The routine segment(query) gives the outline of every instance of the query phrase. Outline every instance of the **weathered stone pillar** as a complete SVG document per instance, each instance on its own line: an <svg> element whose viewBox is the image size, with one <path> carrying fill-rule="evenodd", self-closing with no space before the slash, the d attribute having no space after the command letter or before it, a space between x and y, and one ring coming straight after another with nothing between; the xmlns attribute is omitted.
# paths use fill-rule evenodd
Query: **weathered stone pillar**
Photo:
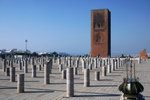
<svg viewBox="0 0 150 100"><path fill-rule="evenodd" d="M61 60L60 57L57 57L57 65L60 65L61 64Z"/></svg>
<svg viewBox="0 0 150 100"><path fill-rule="evenodd" d="M63 66L61 63L59 66L59 72L62 72Z"/></svg>
<svg viewBox="0 0 150 100"><path fill-rule="evenodd" d="M25 66L25 61L26 59L22 61L22 65Z"/></svg>
<svg viewBox="0 0 150 100"><path fill-rule="evenodd" d="M116 60L114 60L113 64L114 62L114 72L116 69L116 62L115 64Z"/></svg>
<svg viewBox="0 0 150 100"><path fill-rule="evenodd" d="M86 69L86 64L84 60L82 60L82 72L84 72L85 67Z"/></svg>
<svg viewBox="0 0 150 100"><path fill-rule="evenodd" d="M122 59L121 61L120 59L120 67L122 67L123 63Z"/></svg>
<svg viewBox="0 0 150 100"><path fill-rule="evenodd" d="M102 67L105 66L105 61L106 60L102 59Z"/></svg>
<svg viewBox="0 0 150 100"><path fill-rule="evenodd" d="M117 58L117 70L120 66L120 58Z"/></svg>
<svg viewBox="0 0 150 100"><path fill-rule="evenodd" d="M77 59L75 64L76 64L75 68L76 66L78 69L79 65L79 60Z"/></svg>
<svg viewBox="0 0 150 100"><path fill-rule="evenodd" d="M6 76L10 76L10 68L6 68Z"/></svg>
<svg viewBox="0 0 150 100"><path fill-rule="evenodd" d="M67 83L66 86L67 84L67 89L66 87L67 91L66 89L67 93L66 91L67 95L67 97L73 97L74 95L74 81L73 68L67 68L67 81L66 79Z"/></svg>
<svg viewBox="0 0 150 100"><path fill-rule="evenodd" d="M96 71L95 72L95 79L96 81L100 80L100 72Z"/></svg>
<svg viewBox="0 0 150 100"><path fill-rule="evenodd" d="M14 67L13 64L14 66L13 61L14 60L11 60L10 63L10 67Z"/></svg>
<svg viewBox="0 0 150 100"><path fill-rule="evenodd" d="M33 78L36 77L36 65L33 65L32 68L32 76Z"/></svg>
<svg viewBox="0 0 150 100"><path fill-rule="evenodd" d="M117 68L117 61L115 61L115 71Z"/></svg>
<svg viewBox="0 0 150 100"><path fill-rule="evenodd" d="M28 66L27 59L25 59L24 69L24 73L28 73Z"/></svg>
<svg viewBox="0 0 150 100"><path fill-rule="evenodd" d="M50 59L49 62L49 68L50 66L49 71L50 69L49 74L53 73L52 72L52 68L53 62L52 64L52 59Z"/></svg>
<svg viewBox="0 0 150 100"><path fill-rule="evenodd" d="M62 79L66 79L66 70L64 70L66 69L62 70Z"/></svg>
<svg viewBox="0 0 150 100"><path fill-rule="evenodd" d="M65 66L66 66L70 65L68 64L68 60L66 56Z"/></svg>
<svg viewBox="0 0 150 100"><path fill-rule="evenodd" d="M68 61L68 67L72 68L70 67L72 67L71 61L71 57Z"/></svg>
<svg viewBox="0 0 150 100"><path fill-rule="evenodd" d="M41 71L42 68L40 63L39 65L38 67L38 71Z"/></svg>
<svg viewBox="0 0 150 100"><path fill-rule="evenodd" d="M72 62L72 66L75 66L75 59L73 59Z"/></svg>
<svg viewBox="0 0 150 100"><path fill-rule="evenodd" d="M15 82L15 67L10 67L10 82Z"/></svg>
<svg viewBox="0 0 150 100"><path fill-rule="evenodd" d="M74 75L77 75L78 73L77 67L74 67L73 72L74 70Z"/></svg>
<svg viewBox="0 0 150 100"><path fill-rule="evenodd" d="M108 63L107 68L107 73L111 73L111 67Z"/></svg>
<svg viewBox="0 0 150 100"><path fill-rule="evenodd" d="M35 64L34 58L31 58L31 65L30 63L32 69L33 64L34 66Z"/></svg>
<svg viewBox="0 0 150 100"><path fill-rule="evenodd" d="M7 63L10 68L11 62L12 61L8 60L6 61L9 63Z"/></svg>
<svg viewBox="0 0 150 100"><path fill-rule="evenodd" d="M53 57L52 59L53 65L55 62L55 57Z"/></svg>
<svg viewBox="0 0 150 100"><path fill-rule="evenodd" d="M50 75L50 65L49 67L50 63L51 62L47 62L46 65L45 67L44 65L44 84L49 84L50 80L49 73Z"/></svg>
<svg viewBox="0 0 150 100"><path fill-rule="evenodd" d="M106 72L107 74L106 70L107 72L106 66L103 66L102 69L102 76L106 76Z"/></svg>
<svg viewBox="0 0 150 100"><path fill-rule="evenodd" d="M22 64L20 60L18 64L18 69L21 70L22 70Z"/></svg>
<svg viewBox="0 0 150 100"><path fill-rule="evenodd" d="M94 62L94 68L97 68L97 59L95 57Z"/></svg>
<svg viewBox="0 0 150 100"><path fill-rule="evenodd" d="M111 63L111 72L115 71L114 70L114 60L112 58Z"/></svg>
<svg viewBox="0 0 150 100"><path fill-rule="evenodd" d="M17 85L17 93L24 93L24 74L17 74L17 82L18 80Z"/></svg>
<svg viewBox="0 0 150 100"><path fill-rule="evenodd" d="M4 59L3 62L3 70L5 73L6 69L6 59Z"/></svg>
<svg viewBox="0 0 150 100"><path fill-rule="evenodd" d="M88 69L84 69L84 87L89 87L90 85L90 70Z"/></svg>
<svg viewBox="0 0 150 100"><path fill-rule="evenodd" d="M89 67L89 69L92 70L92 64L90 62Z"/></svg>

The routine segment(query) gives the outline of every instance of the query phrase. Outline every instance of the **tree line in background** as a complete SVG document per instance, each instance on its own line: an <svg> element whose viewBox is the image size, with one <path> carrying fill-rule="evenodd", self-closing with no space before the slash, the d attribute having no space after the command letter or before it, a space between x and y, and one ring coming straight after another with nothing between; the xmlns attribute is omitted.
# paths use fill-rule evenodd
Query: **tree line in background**
<svg viewBox="0 0 150 100"><path fill-rule="evenodd" d="M20 53L16 52L12 53L10 54L11 53L7 54L0 54L1 59L2 58L9 57L7 56L12 57L15 55L18 55L32 57L47 57L45 56L52 57L56 57L67 56L71 56L71 55L64 53L60 53L60 54L56 52L49 53L41 54L36 53L38 52L28 53ZM120 54L122 55L118 57L122 58L126 58L127 57L132 58L132 56L131 55L125 56L124 54ZM79 57L83 56L87 57L90 55L87 54L83 54L85 55L75 55Z"/></svg>
<svg viewBox="0 0 150 100"><path fill-rule="evenodd" d="M0 57L4 58L10 56L11 57L15 55L18 55L32 57L38 57L45 56L43 57L47 56L51 57L56 56L54 57L63 56L61 55L60 55L56 52L43 54L39 54L35 52L31 53L20 53L14 52L16 53L6 54L0 54Z"/></svg>
<svg viewBox="0 0 150 100"><path fill-rule="evenodd" d="M42 54L38 54L37 52L29 53L23 53L13 52L15 53L10 53L0 54L0 56L1 58L12 57L16 55L17 57L17 55L31 57L47 57L45 56L51 57L55 57L68 56L72 56L66 53L59 53L55 52ZM81 56L79 57L84 56L90 56L87 54L83 55L75 55L77 56Z"/></svg>

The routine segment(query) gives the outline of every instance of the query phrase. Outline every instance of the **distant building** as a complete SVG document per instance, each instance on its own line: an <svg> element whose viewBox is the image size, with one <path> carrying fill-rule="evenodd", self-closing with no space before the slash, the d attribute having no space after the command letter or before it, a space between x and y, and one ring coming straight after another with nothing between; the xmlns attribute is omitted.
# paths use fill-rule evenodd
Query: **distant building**
<svg viewBox="0 0 150 100"><path fill-rule="evenodd" d="M11 50L6 50L2 52L5 54L11 54Z"/></svg>
<svg viewBox="0 0 150 100"><path fill-rule="evenodd" d="M13 53L17 52L17 49L13 49L9 51L11 51L11 53Z"/></svg>
<svg viewBox="0 0 150 100"><path fill-rule="evenodd" d="M107 9L99 9L95 10L92 10L91 13L91 49L90 56L93 57L98 57L96 56L105 57L110 57L111 55L111 14L109 10Z"/></svg>
<svg viewBox="0 0 150 100"><path fill-rule="evenodd" d="M32 52L28 50L24 51L26 50L21 50L13 49L9 50L3 49L4 50L0 50L0 54L7 54L20 53L30 53Z"/></svg>
<svg viewBox="0 0 150 100"><path fill-rule="evenodd" d="M148 56L146 52L146 49L143 49L140 53L140 58L143 59L148 59Z"/></svg>

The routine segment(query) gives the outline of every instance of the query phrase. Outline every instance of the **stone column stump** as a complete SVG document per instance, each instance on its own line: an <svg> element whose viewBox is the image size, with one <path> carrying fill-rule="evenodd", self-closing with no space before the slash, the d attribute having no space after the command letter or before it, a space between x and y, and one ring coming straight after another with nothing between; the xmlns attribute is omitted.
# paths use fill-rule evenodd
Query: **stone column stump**
<svg viewBox="0 0 150 100"><path fill-rule="evenodd" d="M95 80L98 81L100 80L100 72L96 71L95 72Z"/></svg>
<svg viewBox="0 0 150 100"><path fill-rule="evenodd" d="M10 82L15 82L15 67L10 67Z"/></svg>
<svg viewBox="0 0 150 100"><path fill-rule="evenodd" d="M66 94L67 92L66 96L69 97L73 97L74 95L74 81L73 68L67 68L67 81L66 79L67 83L66 81L67 85L66 83L67 86L66 91L67 91Z"/></svg>
<svg viewBox="0 0 150 100"><path fill-rule="evenodd" d="M17 81L18 79L17 86L17 93L24 93L24 74L17 74Z"/></svg>
<svg viewBox="0 0 150 100"><path fill-rule="evenodd" d="M84 87L89 87L90 85L90 70L88 69L84 69Z"/></svg>

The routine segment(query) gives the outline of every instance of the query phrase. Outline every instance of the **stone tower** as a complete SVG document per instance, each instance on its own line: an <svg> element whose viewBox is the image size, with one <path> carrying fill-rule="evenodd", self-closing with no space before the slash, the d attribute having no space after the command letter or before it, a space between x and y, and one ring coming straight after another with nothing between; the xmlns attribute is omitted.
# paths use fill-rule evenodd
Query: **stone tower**
<svg viewBox="0 0 150 100"><path fill-rule="evenodd" d="M91 49L90 56L93 57L98 57L96 56L105 57L110 57L111 55L111 14L109 10L107 9L99 9L95 10L92 10L91 13Z"/></svg>

